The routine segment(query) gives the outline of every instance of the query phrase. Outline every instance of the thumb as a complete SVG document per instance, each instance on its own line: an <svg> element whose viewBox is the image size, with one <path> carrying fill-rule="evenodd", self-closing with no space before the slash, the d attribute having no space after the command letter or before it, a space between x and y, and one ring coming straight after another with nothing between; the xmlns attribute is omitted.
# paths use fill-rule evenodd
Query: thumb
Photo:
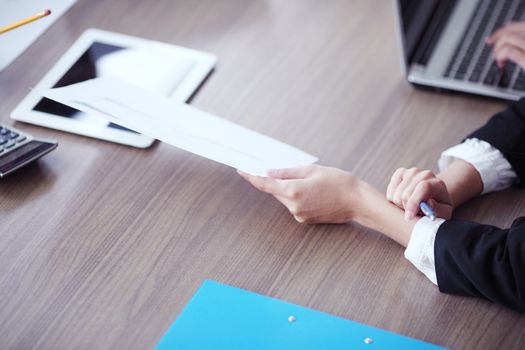
<svg viewBox="0 0 525 350"><path fill-rule="evenodd" d="M311 170L311 166L303 166L294 168L276 169L272 169L267 171L268 176L275 179L300 179L305 178L309 174Z"/></svg>
<svg viewBox="0 0 525 350"><path fill-rule="evenodd" d="M443 203L437 202L435 199L431 198L427 200L427 203L433 211L436 218L450 219L451 215L452 209L451 205Z"/></svg>

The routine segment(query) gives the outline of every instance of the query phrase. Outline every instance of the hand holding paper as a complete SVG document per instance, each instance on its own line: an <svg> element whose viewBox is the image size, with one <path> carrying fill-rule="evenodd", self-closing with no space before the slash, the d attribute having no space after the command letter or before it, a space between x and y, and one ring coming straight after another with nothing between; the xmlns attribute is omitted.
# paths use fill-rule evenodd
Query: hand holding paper
<svg viewBox="0 0 525 350"><path fill-rule="evenodd" d="M190 106L110 78L97 78L69 86L42 91L43 96L90 114L120 125L193 153L235 168L252 175L265 176L269 169L289 168L316 162L317 158L291 146Z"/></svg>

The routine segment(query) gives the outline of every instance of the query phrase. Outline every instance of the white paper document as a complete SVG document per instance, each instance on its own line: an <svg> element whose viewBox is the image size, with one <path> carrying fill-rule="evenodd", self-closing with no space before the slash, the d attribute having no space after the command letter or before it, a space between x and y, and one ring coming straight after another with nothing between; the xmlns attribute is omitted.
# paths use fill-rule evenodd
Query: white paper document
<svg viewBox="0 0 525 350"><path fill-rule="evenodd" d="M42 95L48 98L159 140L174 146L254 175L266 176L267 170L293 167L315 163L317 158L291 146L188 105L111 78L97 78L69 86L41 91Z"/></svg>

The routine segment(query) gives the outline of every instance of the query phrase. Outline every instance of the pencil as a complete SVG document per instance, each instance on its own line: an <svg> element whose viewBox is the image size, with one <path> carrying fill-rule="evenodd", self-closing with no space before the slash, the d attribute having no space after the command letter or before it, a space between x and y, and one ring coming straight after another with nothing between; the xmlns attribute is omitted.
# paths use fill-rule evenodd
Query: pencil
<svg viewBox="0 0 525 350"><path fill-rule="evenodd" d="M47 9L47 10L41 12L37 14L27 18L19 21L7 26L3 27L0 28L0 34L2 34L9 31L24 25L30 23L39 19L47 16L51 14L51 10Z"/></svg>

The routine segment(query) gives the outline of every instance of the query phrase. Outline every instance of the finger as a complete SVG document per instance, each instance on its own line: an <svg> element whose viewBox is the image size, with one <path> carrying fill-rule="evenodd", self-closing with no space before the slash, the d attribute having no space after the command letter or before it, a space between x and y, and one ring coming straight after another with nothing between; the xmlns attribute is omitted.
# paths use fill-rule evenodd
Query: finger
<svg viewBox="0 0 525 350"><path fill-rule="evenodd" d="M410 182L405 188L401 196L401 198L402 204L405 209L406 210L408 202L417 185L422 182L425 181L433 179L435 177L434 173L429 170L419 171L415 176L413 176Z"/></svg>
<svg viewBox="0 0 525 350"><path fill-rule="evenodd" d="M525 51L518 49L518 48L505 45L496 52L494 54L494 58L497 62L499 66L500 65L505 62L509 60L519 65L525 69Z"/></svg>
<svg viewBox="0 0 525 350"><path fill-rule="evenodd" d="M249 182L254 186L260 190L264 192L272 194L279 202L285 206L290 213L296 217L299 212L297 208L297 204L294 200L289 198L285 193L290 192L286 189L291 186L286 186L294 181L288 181L284 182L279 180L265 177L254 176L243 172L239 170L237 170L240 176Z"/></svg>
<svg viewBox="0 0 525 350"><path fill-rule="evenodd" d="M508 45L512 47L516 47L522 50L525 50L525 38L523 33L511 33L502 36L494 43L493 50L494 52L498 52L503 46Z"/></svg>
<svg viewBox="0 0 525 350"><path fill-rule="evenodd" d="M430 198L426 200L427 205L434 211L435 211L436 207L436 206L438 203L437 201L432 198ZM421 210L420 211L421 213Z"/></svg>
<svg viewBox="0 0 525 350"><path fill-rule="evenodd" d="M274 194L273 196L290 211L293 206L294 205L292 201L285 196L279 195Z"/></svg>
<svg viewBox="0 0 525 350"><path fill-rule="evenodd" d="M275 179L267 177L254 176L243 172L238 170L239 175L249 182L255 187L261 191L275 195L282 195L284 192L284 187L282 183Z"/></svg>
<svg viewBox="0 0 525 350"><path fill-rule="evenodd" d="M514 33L525 32L525 22L511 22L497 30L491 35L487 38L486 37L486 41L488 44L492 44L498 40L502 36L510 33Z"/></svg>
<svg viewBox="0 0 525 350"><path fill-rule="evenodd" d="M415 188L405 207L405 218L409 220L415 217L419 211L419 206L422 201L426 201L428 205L430 197L436 202L432 204L437 209L438 204L451 205L445 184L439 179L429 180L420 182Z"/></svg>
<svg viewBox="0 0 525 350"><path fill-rule="evenodd" d="M392 202L393 201L393 197L395 190L399 185L403 178L403 176L404 172L408 169L403 168L399 168L395 170L387 187L386 196L387 200L388 200Z"/></svg>
<svg viewBox="0 0 525 350"><path fill-rule="evenodd" d="M425 201L432 196L430 196L431 190L431 186L429 182L425 181L426 182L421 182L417 185L409 199L406 204L405 209L405 220L410 220L416 216L419 211L419 206L422 201Z"/></svg>
<svg viewBox="0 0 525 350"><path fill-rule="evenodd" d="M401 182L394 191L393 198L393 203L397 205L398 207L403 208L404 208L403 203L403 199L402 201L404 191L410 184L414 176L419 172L419 168L411 168L407 170L406 170L404 174L403 175L403 179Z"/></svg>
<svg viewBox="0 0 525 350"><path fill-rule="evenodd" d="M298 221L302 223L303 222L305 217L304 214L303 210L301 210L299 205L294 201L289 199L288 197L282 196L278 196L274 195L275 198L285 206L292 216ZM303 220L299 220L299 218L302 218Z"/></svg>
<svg viewBox="0 0 525 350"><path fill-rule="evenodd" d="M310 165L304 166L292 168L278 169L270 169L267 173L269 177L276 179L302 179L308 176L313 170L315 166Z"/></svg>
<svg viewBox="0 0 525 350"><path fill-rule="evenodd" d="M520 66L525 69L525 51L515 48L511 48L508 53L508 60L512 61Z"/></svg>
<svg viewBox="0 0 525 350"><path fill-rule="evenodd" d="M298 216L294 216L294 218L297 222L301 223L305 223L306 220L302 217Z"/></svg>
<svg viewBox="0 0 525 350"><path fill-rule="evenodd" d="M508 56L510 48L508 45L503 45L505 46L499 47L497 51L495 49L493 52L493 58L499 68L503 68L508 59Z"/></svg>
<svg viewBox="0 0 525 350"><path fill-rule="evenodd" d="M514 33L525 32L525 22L511 22L497 30L486 39L490 42L494 42L496 41L502 36L509 33Z"/></svg>
<svg viewBox="0 0 525 350"><path fill-rule="evenodd" d="M430 198L427 202L431 207L436 218L439 218L448 219L451 217L451 213L452 209L451 205L440 203Z"/></svg>

